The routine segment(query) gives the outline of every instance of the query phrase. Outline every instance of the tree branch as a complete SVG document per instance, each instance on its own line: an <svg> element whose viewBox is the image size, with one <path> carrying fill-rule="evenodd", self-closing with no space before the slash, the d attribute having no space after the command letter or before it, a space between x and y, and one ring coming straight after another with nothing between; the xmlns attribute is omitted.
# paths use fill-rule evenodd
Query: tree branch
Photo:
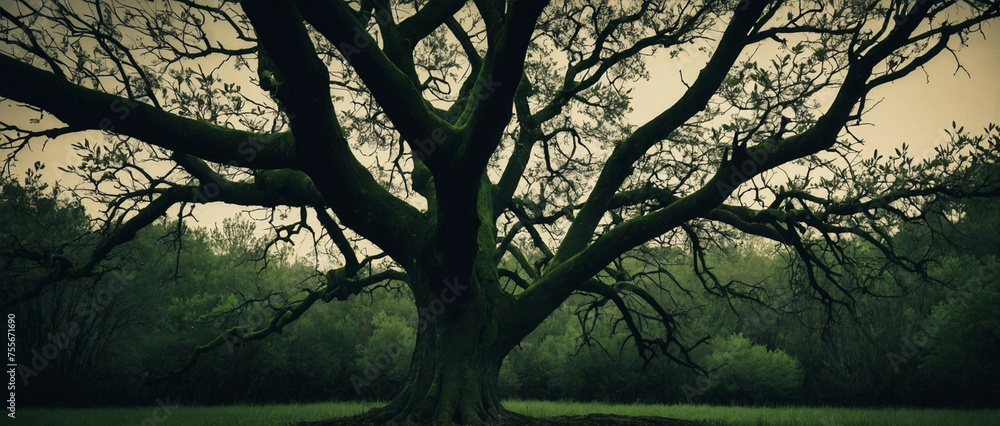
<svg viewBox="0 0 1000 426"><path fill-rule="evenodd" d="M632 166L653 144L662 139L704 108L723 80L746 44L749 31L757 24L757 19L763 12L765 2L749 2L748 7L737 10L720 41L716 51L696 80L680 99L671 107L634 131L626 140L618 144L607 161L589 197L568 231L559 248L554 262L558 264L577 254L589 244L594 230L607 209L606 205L616 190L632 172Z"/></svg>
<svg viewBox="0 0 1000 426"><path fill-rule="evenodd" d="M337 47L364 82L401 135L415 152L425 153L424 162L433 173L444 167L450 160L451 155L447 154L458 139L456 129L452 125L436 115L415 86L413 81L390 60L367 32L362 24L355 19L349 7L340 0L300 0L296 2L306 21Z"/></svg>
<svg viewBox="0 0 1000 426"><path fill-rule="evenodd" d="M48 72L35 68L0 52L0 67L17 77L0 79L0 96L35 106L51 113L76 131L91 130L103 130L132 137L159 147L187 153L216 163L259 169L289 168L295 165L293 150L294 142L290 133L264 135L231 129L201 121L180 117L148 105L69 83Z"/></svg>
<svg viewBox="0 0 1000 426"><path fill-rule="evenodd" d="M269 55L285 78L288 89L284 101L288 110L293 133L296 137L300 169L306 172L323 194L324 198L344 224L381 247L397 259L412 259L419 242L415 236L423 217L416 209L391 194L374 179L369 170L358 162L350 148L335 115L329 91L329 73L324 63L318 58L298 12L291 4L283 3L280 7L268 1L248 0L242 4ZM336 1L344 10L337 9L338 19L360 25L346 5ZM335 12L327 9L317 10L307 9L312 16L330 16L319 12ZM379 55L382 60L378 65L393 68L384 55ZM329 31L333 21L317 23Z"/></svg>

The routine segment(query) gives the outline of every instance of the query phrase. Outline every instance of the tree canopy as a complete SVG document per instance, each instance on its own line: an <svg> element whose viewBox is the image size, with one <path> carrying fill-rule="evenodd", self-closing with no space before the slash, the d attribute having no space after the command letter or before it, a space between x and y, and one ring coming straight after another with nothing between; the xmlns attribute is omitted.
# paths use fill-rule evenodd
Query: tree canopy
<svg viewBox="0 0 1000 426"><path fill-rule="evenodd" d="M502 358L575 292L593 296L584 313L614 306L643 359L659 355L693 367L690 350L706 339L679 330L677 307L658 302L662 294L679 297L696 290L726 298L773 301L775 297L751 282L719 280L707 261L706 248L749 235L771 242L807 280L788 292L817 300L829 321L851 314L854 298L878 293L856 274L882 275L894 270L922 273L933 259L929 250L899 246L893 236L906 226L942 217L927 213L948 200L1000 195L997 161L1000 130L992 125L976 136L957 126L932 158L915 159L904 144L891 155L867 152L850 129L865 120L867 96L876 88L908 76L939 55L954 54L1000 10L998 1L630 1L626 2L309 0L286 1L18 1L0 6L0 98L36 114L31 121L0 118L8 166L31 147L72 147L78 159L61 170L72 176L74 194L101 209L90 229L99 240L92 251L76 258L26 247L17 253L43 266L49 278L11 284L5 307L33 298L51 281L102 274L116 248L169 212L188 219L200 205L218 202L261 209L278 242L309 233L319 252L334 258L318 283L276 310L270 322L250 330L231 329L197 349L182 370L238 333L240 340L256 340L283 329L319 301L342 300L388 281L403 282L412 291L420 316L413 359L402 393L372 420L472 423L505 416L496 392ZM705 59L696 77L680 76L680 96L646 122L630 123L632 90L666 90L644 81L650 56ZM665 252L679 249L688 253L697 282L680 282L661 264ZM102 141L80 140L79 132L103 130Z"/></svg>

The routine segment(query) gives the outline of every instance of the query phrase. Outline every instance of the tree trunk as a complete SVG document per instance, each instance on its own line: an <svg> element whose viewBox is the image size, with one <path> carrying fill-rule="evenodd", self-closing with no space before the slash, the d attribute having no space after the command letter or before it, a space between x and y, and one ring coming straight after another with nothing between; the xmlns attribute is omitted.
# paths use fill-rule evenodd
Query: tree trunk
<svg viewBox="0 0 1000 426"><path fill-rule="evenodd" d="M500 402L498 382L501 363L513 346L499 338L500 322L494 306L497 300L481 294L474 294L472 285L466 286L444 279L445 284L430 292L437 297L418 297L417 303L419 316L416 343L409 372L403 389L388 405L362 415L358 420L379 424L415 423L420 424L515 424L524 417L504 410Z"/></svg>
<svg viewBox="0 0 1000 426"><path fill-rule="evenodd" d="M505 412L500 403L498 382L500 365L507 352L498 349L496 335L496 319L487 312L468 309L454 312L442 312L431 308L421 308L416 344L407 380L400 394L385 407L374 411L365 416L367 421L378 423L457 424L493 424L511 420L514 414Z"/></svg>

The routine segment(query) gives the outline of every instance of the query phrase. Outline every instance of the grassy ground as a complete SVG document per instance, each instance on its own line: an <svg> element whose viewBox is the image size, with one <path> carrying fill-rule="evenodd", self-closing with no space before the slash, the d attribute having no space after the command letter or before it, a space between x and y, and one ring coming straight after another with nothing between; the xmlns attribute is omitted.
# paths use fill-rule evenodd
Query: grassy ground
<svg viewBox="0 0 1000 426"><path fill-rule="evenodd" d="M807 407L792 407L770 408L698 405L618 405L598 403L572 403L537 401L509 401L504 405L508 409L532 416L543 417L558 415L573 415L597 412L623 415L669 417L678 419L710 421L728 425L818 425L826 426L869 425L946 425L951 426L978 425L989 426L1000 425L1000 410L974 410L890 409L858 409Z"/></svg>
<svg viewBox="0 0 1000 426"><path fill-rule="evenodd" d="M1000 410L864 409L822 408L797 407L769 408L691 405L618 405L614 404L536 401L507 401L505 405L510 410L537 417L602 413L636 416L652 416L705 421L727 425L809 425L832 426L863 425L941 425L954 426L977 425L989 426L1000 425ZM78 425L82 426L127 425L226 425L269 426L286 425L301 421L315 421L357 414L379 405L375 403L342 402L296 405L201 407L180 407L167 411L156 407L117 409L21 409L16 420L5 417L4 425Z"/></svg>

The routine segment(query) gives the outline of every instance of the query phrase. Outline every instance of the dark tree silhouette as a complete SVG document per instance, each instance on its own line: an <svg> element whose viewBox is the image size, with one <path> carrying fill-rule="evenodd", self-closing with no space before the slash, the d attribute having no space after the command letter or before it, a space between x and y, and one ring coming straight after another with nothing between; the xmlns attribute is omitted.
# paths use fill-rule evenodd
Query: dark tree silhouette
<svg viewBox="0 0 1000 426"><path fill-rule="evenodd" d="M368 420L475 424L508 415L497 397L498 370L506 354L574 292L594 295L585 312L612 305L643 357L662 355L689 366L688 352L705 338L682 335L668 297L699 289L720 296L766 300L751 283L720 282L705 262L704 249L715 241L750 234L771 239L800 261L810 286L789 290L822 302L830 319L850 312L850 300L866 291L837 278L856 261L844 242L861 242L899 268L920 272L929 259L900 254L890 238L902 221L920 222L928 204L951 198L997 195L999 179L980 165L995 163L998 144L996 128L977 138L960 131L931 158L916 161L905 147L891 156L861 154L864 143L851 135L850 126L862 122L869 91L915 72L937 55L953 53L1000 12L998 1L635 1L359 0L231 1L19 0L0 5L0 96L38 120L1 119L8 165L29 147L48 142L50 150L73 142L76 163L62 170L77 177L76 194L105 207L95 228L101 243L81 262L24 248L53 278L30 285L9 284L4 307L31 298L53 280L100 274L103 261L139 230L178 206L183 218L197 205L215 202L268 208L278 240L312 231L319 247L332 246L340 266L323 273L322 283L281 307L266 328L228 331L196 350L185 370L199 355L232 339L255 340L280 331L319 301L341 300L389 280L405 282L414 295L421 320L410 372L402 392L385 407L367 414ZM637 127L628 121L632 87L669 94L668 88L644 85L645 59L654 53L677 61L706 60L697 76L680 76L676 101ZM659 263L658 247L688 247L700 284L675 282ZM104 141L80 141L78 131L104 130Z"/></svg>

